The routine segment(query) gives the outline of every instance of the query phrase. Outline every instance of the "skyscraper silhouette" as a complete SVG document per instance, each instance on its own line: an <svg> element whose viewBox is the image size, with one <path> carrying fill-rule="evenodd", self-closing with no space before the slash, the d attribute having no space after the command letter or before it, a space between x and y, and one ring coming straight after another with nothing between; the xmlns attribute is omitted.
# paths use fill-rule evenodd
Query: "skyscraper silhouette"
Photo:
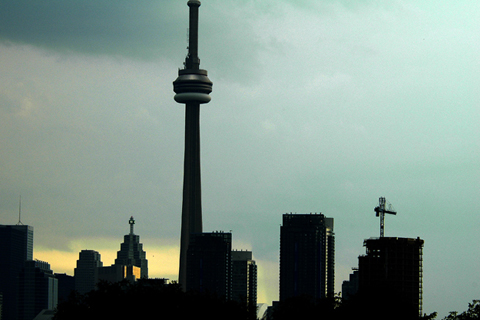
<svg viewBox="0 0 480 320"><path fill-rule="evenodd" d="M235 250L231 252L232 266L232 299L236 300L239 302L246 302L249 309L252 310L256 310L257 304L257 267L256 263L252 258L252 251L239 251Z"/></svg>
<svg viewBox="0 0 480 320"><path fill-rule="evenodd" d="M36 317L42 310L47 309L52 311L56 308L58 300L58 279L56 279L50 267L49 263L37 260L29 260L24 263L24 267L19 276L19 306L20 304L18 319L21 320L30 320Z"/></svg>
<svg viewBox="0 0 480 320"><path fill-rule="evenodd" d="M189 12L189 40L188 53L184 64L184 68L178 71L178 77L173 83L175 95L175 101L186 105L185 136L184 176L180 254L179 282L185 291L186 285L187 252L191 233L199 233L203 232L202 221L201 192L200 163L200 133L199 122L200 104L207 103L211 100L209 94L212 90L212 82L208 79L207 71L199 68L200 62L198 55L198 21L200 1L196 0L188 0Z"/></svg>
<svg viewBox="0 0 480 320"><path fill-rule="evenodd" d="M289 298L299 296L309 296L315 299L325 298L334 294L334 247L333 218L328 218L321 214L284 214L280 234L281 238L280 243L280 300L282 301Z"/></svg>
<svg viewBox="0 0 480 320"><path fill-rule="evenodd" d="M190 243L188 250L187 281L187 285L186 290L212 293L231 301L232 277L232 263L231 256L232 234L223 232L205 233L191 234Z"/></svg>
<svg viewBox="0 0 480 320"><path fill-rule="evenodd" d="M0 319L18 319L18 303L19 275L24 265L25 261L29 260L33 260L33 227L26 225L0 225L0 292L3 296L3 306L0 310Z"/></svg>
<svg viewBox="0 0 480 320"><path fill-rule="evenodd" d="M91 250L82 250L79 254L79 258L77 261L77 266L74 270L75 284L75 288L80 294L84 294L91 291L95 289L98 279L98 269L103 266L101 259L101 255L97 251Z"/></svg>
<svg viewBox="0 0 480 320"><path fill-rule="evenodd" d="M124 241L121 245L121 249L117 253L117 257L115 260L115 265L130 266L135 266L141 268L141 278L148 278L148 262L146 258L146 254L140 241L140 236L135 234L134 233L134 227L135 221L132 216L129 220L130 229L130 233L124 236Z"/></svg>
<svg viewBox="0 0 480 320"><path fill-rule="evenodd" d="M379 237L381 238L371 238L364 241L364 245L366 248L366 255L359 256L359 282L358 287L359 293L369 296L373 300L378 301L383 297L388 297L397 308L408 314L413 318L422 314L422 300L423 250L424 240L417 238Z"/></svg>

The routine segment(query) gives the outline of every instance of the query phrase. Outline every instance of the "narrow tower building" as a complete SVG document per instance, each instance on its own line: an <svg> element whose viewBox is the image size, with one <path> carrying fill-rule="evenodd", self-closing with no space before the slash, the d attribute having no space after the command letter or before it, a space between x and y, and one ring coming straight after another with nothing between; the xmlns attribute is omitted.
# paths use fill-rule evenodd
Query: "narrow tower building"
<svg viewBox="0 0 480 320"><path fill-rule="evenodd" d="M246 302L249 310L256 310L257 302L257 267L256 263L252 258L252 251L239 251L235 250L231 252L232 266L232 299L241 302Z"/></svg>
<svg viewBox="0 0 480 320"><path fill-rule="evenodd" d="M189 7L189 40L188 53L185 60L184 67L178 71L178 78L173 82L174 92L176 93L174 97L175 101L185 105L185 142L184 165L184 175L180 253L179 282L184 290L187 286L186 279L187 269L187 252L191 233L202 233L201 179L200 168L200 105L210 101L210 94L212 90L212 84L207 75L207 71L199 68L200 62L198 55L198 32L199 10L201 2L197 0L189 0L187 3Z"/></svg>

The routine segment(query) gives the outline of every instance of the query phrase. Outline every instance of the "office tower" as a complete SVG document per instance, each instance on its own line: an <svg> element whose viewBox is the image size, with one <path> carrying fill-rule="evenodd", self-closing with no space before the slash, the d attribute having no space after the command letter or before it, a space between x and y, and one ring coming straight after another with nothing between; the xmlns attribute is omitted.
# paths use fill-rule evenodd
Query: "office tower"
<svg viewBox="0 0 480 320"><path fill-rule="evenodd" d="M184 68L178 71L178 78L173 82L174 90L176 94L174 98L176 102L185 104L185 142L184 165L184 176L180 254L179 281L184 290L187 286L186 279L187 253L189 242L190 234L195 233L199 233L203 232L202 221L201 191L200 156L200 131L199 122L200 104L207 103L211 100L209 94L212 90L212 83L207 76L207 71L199 68L200 60L198 56L198 17L200 1L196 0L189 0L188 3L189 9L189 40L188 53L184 64Z"/></svg>
<svg viewBox="0 0 480 320"><path fill-rule="evenodd" d="M37 260L31 260L29 261L25 261L24 267L21 272L19 278L19 320L30 320L36 317L43 309L52 310L56 308L58 300L58 281L53 274L49 264L45 262Z"/></svg>
<svg viewBox="0 0 480 320"><path fill-rule="evenodd" d="M251 310L255 310L257 303L257 266L254 260L252 260L252 251L235 251L237 250L231 252L232 266L232 299L241 302L246 302Z"/></svg>
<svg viewBox="0 0 480 320"><path fill-rule="evenodd" d="M343 299L347 300L358 292L358 280L359 282L358 275L358 268L356 268L352 270L354 271L349 276L349 280L347 280L343 281L342 286L341 294Z"/></svg>
<svg viewBox="0 0 480 320"><path fill-rule="evenodd" d="M98 268L98 281L106 281L112 283L119 282L123 280L127 280L133 283L137 280L141 278L141 268L131 265L125 265L115 264L108 267L102 267Z"/></svg>
<svg viewBox="0 0 480 320"><path fill-rule="evenodd" d="M79 254L79 258L77 261L77 266L74 270L75 284L75 288L80 294L84 294L93 290L96 289L96 285L98 280L98 268L103 266L103 263L101 261L101 255L97 251L91 250L82 250Z"/></svg>
<svg viewBox="0 0 480 320"><path fill-rule="evenodd" d="M328 218L321 214L283 214L283 223L280 232L280 301L293 297L300 296L307 296L316 299L324 298L328 296L333 296L334 292L334 237L333 228L334 222L333 218Z"/></svg>
<svg viewBox="0 0 480 320"><path fill-rule="evenodd" d="M3 307L1 311L0 318L4 320L18 319L18 280L20 272L24 266L24 262L33 259L33 227L26 225L0 225L0 292L3 296Z"/></svg>
<svg viewBox="0 0 480 320"><path fill-rule="evenodd" d="M213 293L228 300L231 300L232 265L231 260L231 253L232 233L213 232L211 233L203 233L191 234L190 243L188 249L187 272L187 291L196 291Z"/></svg>
<svg viewBox="0 0 480 320"><path fill-rule="evenodd" d="M417 238L407 238L384 237L380 238L373 238L365 240L366 254L359 257L359 293L364 293L369 295L369 299L379 301L384 297L388 297L394 305L397 301L403 311L410 312L410 316L415 316L422 315L422 304L423 248L424 240Z"/></svg>
<svg viewBox="0 0 480 320"><path fill-rule="evenodd" d="M58 281L58 300L60 304L63 301L67 301L70 295L75 289L75 278L72 276L68 275L65 273L56 273L54 274Z"/></svg>
<svg viewBox="0 0 480 320"><path fill-rule="evenodd" d="M134 234L134 227L135 221L132 216L129 220L130 229L130 233L124 236L124 241L121 245L121 249L117 253L117 257L115 260L115 265L128 266L135 266L140 268L140 278L148 278L148 262L146 258L146 254L143 250L143 246L140 242L140 236Z"/></svg>

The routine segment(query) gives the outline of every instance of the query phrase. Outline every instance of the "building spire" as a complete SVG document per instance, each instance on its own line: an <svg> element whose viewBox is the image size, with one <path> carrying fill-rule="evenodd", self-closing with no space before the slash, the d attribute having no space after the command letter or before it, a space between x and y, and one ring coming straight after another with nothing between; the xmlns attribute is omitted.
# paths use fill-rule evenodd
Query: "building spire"
<svg viewBox="0 0 480 320"><path fill-rule="evenodd" d="M24 225L21 221L21 196L20 194L19 201L19 219L17 225Z"/></svg>
<svg viewBox="0 0 480 320"><path fill-rule="evenodd" d="M135 221L132 215L130 219L129 218L130 231L130 235L133 235L134 233L134 227Z"/></svg>
<svg viewBox="0 0 480 320"><path fill-rule="evenodd" d="M199 0L191 0L187 3L190 9L189 18L189 41L188 54L186 58L185 65L185 69L191 69L198 70L199 68L200 60L198 56L198 29L199 11L198 9L201 4Z"/></svg>

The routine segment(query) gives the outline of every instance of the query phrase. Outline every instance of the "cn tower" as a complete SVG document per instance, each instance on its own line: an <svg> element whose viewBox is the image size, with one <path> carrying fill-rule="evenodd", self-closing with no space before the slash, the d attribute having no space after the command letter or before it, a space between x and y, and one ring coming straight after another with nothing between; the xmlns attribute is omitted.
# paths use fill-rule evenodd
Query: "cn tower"
<svg viewBox="0 0 480 320"><path fill-rule="evenodd" d="M209 94L212 90L212 84L207 75L207 71L199 68L200 60L198 56L198 25L199 9L201 2L197 0L189 0L188 3L189 9L189 40L188 53L185 60L184 67L178 71L178 77L173 83L174 91L176 94L174 98L176 102L185 104L185 141L184 164L184 176L180 254L179 282L185 292L187 286L186 282L187 272L187 251L191 233L202 233L201 181L200 166L200 131L199 120L200 104L207 103L211 100Z"/></svg>

